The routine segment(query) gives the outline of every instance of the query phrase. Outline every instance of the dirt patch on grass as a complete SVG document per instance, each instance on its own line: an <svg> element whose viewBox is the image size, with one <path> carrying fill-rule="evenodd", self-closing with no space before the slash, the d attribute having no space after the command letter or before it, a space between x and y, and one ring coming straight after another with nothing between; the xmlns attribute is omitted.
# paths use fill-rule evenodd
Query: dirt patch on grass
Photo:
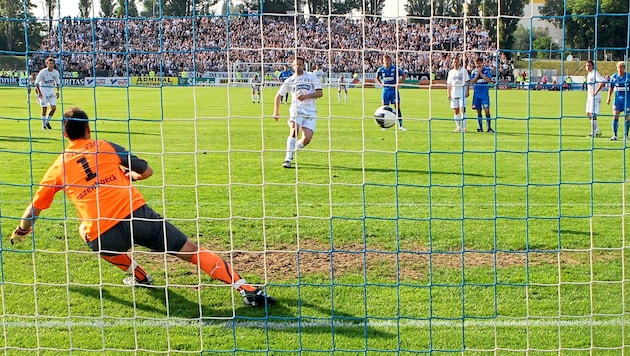
<svg viewBox="0 0 630 356"><path fill-rule="evenodd" d="M548 264L575 265L588 262L588 255L584 253L556 252L491 252L453 251L431 252L426 250L408 251L403 252L366 250L363 245L351 245L331 251L329 245L311 241L301 242L300 250L277 250L264 253L246 252L234 252L232 256L234 264L237 270L264 275L266 265L266 273L274 277L285 276L289 278L313 274L318 274L337 277L346 274L361 274L365 271L378 273L379 276L406 279L418 279L427 276L430 269L441 268L450 268L460 270L465 268L484 267L506 268L516 266L532 266Z"/></svg>
<svg viewBox="0 0 630 356"><path fill-rule="evenodd" d="M339 277L350 274L360 275L365 273L385 278L408 280L416 280L427 277L431 269L447 268L458 270L478 267L501 268L549 265L571 266L591 263L591 258L596 262L615 258L609 254L569 251L530 252L520 251L507 252L495 251L446 251L432 252L419 247L414 251L390 251L373 248L367 249L361 244L340 246L332 251L329 245L316 241L301 241L299 250L294 246L279 246L275 249L264 252L256 251L235 251L230 254L220 252L221 256L232 263L237 271L245 275L265 276L277 280L319 275L324 278ZM140 262L150 270L164 266L163 256L141 258ZM171 263L186 263L174 257L168 257Z"/></svg>

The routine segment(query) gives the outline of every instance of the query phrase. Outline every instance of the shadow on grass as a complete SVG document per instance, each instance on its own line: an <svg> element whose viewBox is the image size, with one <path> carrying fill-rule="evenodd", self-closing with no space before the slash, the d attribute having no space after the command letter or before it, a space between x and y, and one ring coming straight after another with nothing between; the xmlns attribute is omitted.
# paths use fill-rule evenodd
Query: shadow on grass
<svg viewBox="0 0 630 356"><path fill-rule="evenodd" d="M61 138L43 137L39 137L17 136L0 136L0 143L1 141L12 142L37 142L35 143L44 142L48 142L59 141L60 139Z"/></svg>
<svg viewBox="0 0 630 356"><path fill-rule="evenodd" d="M135 294L145 293L147 296L132 298L128 298L124 297L117 292L113 292L114 288L119 290L123 288L127 289L132 287L93 287L71 286L70 290L96 300L104 299L111 303L119 304L120 306L145 312L167 315L171 317L186 319L194 319L199 318L200 310L198 303L187 298L181 293L177 292L175 288L166 288L162 287L148 288L137 287ZM202 305L202 313L205 315L217 315L218 313Z"/></svg>
<svg viewBox="0 0 630 356"><path fill-rule="evenodd" d="M278 299L276 304L268 308L268 317L260 319L252 318L236 318L242 320L234 320L229 323L241 327L274 329L279 330L298 330L302 333L319 334L329 335L333 332L338 335L363 339L367 328L371 338L381 338L389 341L397 333L390 333L369 325L370 320L362 316L356 316L302 301L300 303L299 314L296 315L297 311L294 304L298 304L298 300L286 300ZM252 314L260 315L264 308L255 309L249 308ZM315 316L304 315L310 312Z"/></svg>
<svg viewBox="0 0 630 356"><path fill-rule="evenodd" d="M530 137L534 136L549 137L572 137L587 138L585 134L564 134L566 133L561 134L556 132L557 133L539 133L523 132L519 132L501 131L500 133L498 132L496 133L505 136L523 136Z"/></svg>
<svg viewBox="0 0 630 356"><path fill-rule="evenodd" d="M101 130L97 130L96 134L98 135L105 134L114 134L135 135L156 136L160 136L160 134L158 133L139 132L137 131L115 131ZM96 138L96 137L93 130L92 137L92 138Z"/></svg>
<svg viewBox="0 0 630 356"><path fill-rule="evenodd" d="M557 233L565 235L569 235L586 236L591 236L591 232L593 236L599 235L598 234L598 233L594 231L593 232L586 230L587 231L572 230L563 229L559 230L553 230Z"/></svg>
<svg viewBox="0 0 630 356"><path fill-rule="evenodd" d="M362 171L374 173L390 173L394 172L405 173L430 175L451 175L462 176L462 172L448 172L431 170L433 171L419 170L401 169L383 168L355 167L332 165L332 171L353 171L362 172ZM299 163L298 168L301 167L325 170L329 169L329 165L324 165L309 163ZM463 176L476 177L488 177L495 178L493 174L489 175L473 173L464 173ZM501 177L497 176L495 177L499 178Z"/></svg>

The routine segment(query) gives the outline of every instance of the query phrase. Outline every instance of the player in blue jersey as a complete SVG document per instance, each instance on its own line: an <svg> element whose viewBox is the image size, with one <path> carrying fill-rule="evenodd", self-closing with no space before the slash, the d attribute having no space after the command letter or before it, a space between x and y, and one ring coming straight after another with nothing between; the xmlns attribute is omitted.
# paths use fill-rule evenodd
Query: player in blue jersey
<svg viewBox="0 0 630 356"><path fill-rule="evenodd" d="M279 81L281 84L285 82L284 81L293 75L293 73L286 65L283 70L280 72L278 77ZM284 103L288 103L289 92L288 94L288 91L284 97L285 98L281 98L281 102L282 104L282 99L284 99Z"/></svg>
<svg viewBox="0 0 630 356"><path fill-rule="evenodd" d="M377 69L375 81L382 86L382 105L387 105L394 104L397 110L399 125L399 130L406 131L406 128L403 127L402 118L402 114L400 106L399 86L406 80L406 73L392 64L392 58L386 54L383 57L383 65Z"/></svg>
<svg viewBox="0 0 630 356"><path fill-rule="evenodd" d="M475 69L473 69L469 83L474 86L474 91L472 103L472 108L476 110L477 112L478 127L477 132L484 132L482 116L482 110L485 111L485 115L487 124L487 132L492 133L494 132L491 125L490 105L489 88L494 81L491 68L483 66L483 61L480 57L475 60Z"/></svg>
<svg viewBox="0 0 630 356"><path fill-rule="evenodd" d="M607 104L610 104L612 93L615 92L615 96L613 106L613 123L612 121L613 136L609 139L613 141L618 139L617 135L618 129L618 121L620 113L623 111L625 115L624 134L624 139L627 139L630 126L630 74L626 73L626 67L625 63L621 61L616 64L617 72L611 76L607 99Z"/></svg>

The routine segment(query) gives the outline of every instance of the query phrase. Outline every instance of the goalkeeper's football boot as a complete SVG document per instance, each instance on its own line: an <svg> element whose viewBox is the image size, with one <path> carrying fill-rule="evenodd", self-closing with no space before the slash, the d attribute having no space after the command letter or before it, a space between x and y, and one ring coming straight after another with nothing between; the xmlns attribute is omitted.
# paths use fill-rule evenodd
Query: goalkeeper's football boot
<svg viewBox="0 0 630 356"><path fill-rule="evenodd" d="M265 305L270 306L275 304L276 302L275 298L272 297L265 294L263 290L257 288L253 291L240 290L240 293L243 299L244 304L249 306L256 307L264 307Z"/></svg>
<svg viewBox="0 0 630 356"><path fill-rule="evenodd" d="M133 276L129 276L123 279L123 284L133 286L145 287L149 287L153 285L153 280L151 276L147 275L145 279L141 281L135 280L137 279Z"/></svg>
<svg viewBox="0 0 630 356"><path fill-rule="evenodd" d="M287 160L283 162L282 165L283 168L291 168L291 161L289 160Z"/></svg>

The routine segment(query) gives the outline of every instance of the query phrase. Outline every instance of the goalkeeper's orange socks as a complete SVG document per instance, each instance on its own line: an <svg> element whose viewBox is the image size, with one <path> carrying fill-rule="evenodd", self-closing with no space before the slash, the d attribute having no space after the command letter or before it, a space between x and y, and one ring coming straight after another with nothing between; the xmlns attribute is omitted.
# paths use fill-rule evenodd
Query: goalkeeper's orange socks
<svg viewBox="0 0 630 356"><path fill-rule="evenodd" d="M196 265L199 265L200 269L215 279L219 280L227 284L231 284L237 290L255 291L256 288L248 284L245 279L241 278L239 274L232 268L232 266L216 254L200 247L200 251L192 256L191 262Z"/></svg>
<svg viewBox="0 0 630 356"><path fill-rule="evenodd" d="M227 284L231 284L236 290L245 290L249 292L256 291L256 287L250 285L233 269L231 265L224 260L218 255L201 247L199 252L192 255L192 263L200 266L201 270L213 278L221 281ZM125 272L133 272L136 281L142 282L146 280L147 274L145 270L131 259L127 254L110 255L100 254L102 258Z"/></svg>
<svg viewBox="0 0 630 356"><path fill-rule="evenodd" d="M133 261L127 254L109 255L101 254L100 257L124 271L130 273L133 271L133 274L137 282L141 282L146 280L147 274L145 270L140 266Z"/></svg>

